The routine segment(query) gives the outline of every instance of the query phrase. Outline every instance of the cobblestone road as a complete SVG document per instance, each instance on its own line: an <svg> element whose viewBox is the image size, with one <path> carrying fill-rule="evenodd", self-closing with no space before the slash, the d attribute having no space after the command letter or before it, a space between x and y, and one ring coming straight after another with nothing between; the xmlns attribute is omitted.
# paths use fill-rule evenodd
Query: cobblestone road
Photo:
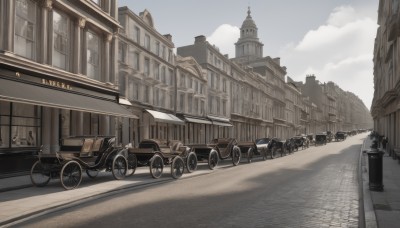
<svg viewBox="0 0 400 228"><path fill-rule="evenodd" d="M364 134L348 138L345 142L336 142L330 143L325 146L313 147L282 158L264 161L260 159L250 164L243 163L236 167L231 167L230 162L226 162L224 167L220 167L210 174L149 187L130 190L122 194L106 197L100 200L46 215L17 226L42 227L123 227L127 226L142 227L358 227L358 209L359 205L358 196L357 168L359 154Z"/></svg>

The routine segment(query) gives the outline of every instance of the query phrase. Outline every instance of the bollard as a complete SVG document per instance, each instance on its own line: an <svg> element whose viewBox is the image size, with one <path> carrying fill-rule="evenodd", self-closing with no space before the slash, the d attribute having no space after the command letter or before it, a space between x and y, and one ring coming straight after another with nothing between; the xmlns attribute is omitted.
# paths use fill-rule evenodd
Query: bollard
<svg viewBox="0 0 400 228"><path fill-rule="evenodd" d="M372 149L371 151L366 154L368 154L369 180L369 189L372 191L383 191L383 186L384 186L382 182L383 176L383 165L382 158L384 153L376 149Z"/></svg>

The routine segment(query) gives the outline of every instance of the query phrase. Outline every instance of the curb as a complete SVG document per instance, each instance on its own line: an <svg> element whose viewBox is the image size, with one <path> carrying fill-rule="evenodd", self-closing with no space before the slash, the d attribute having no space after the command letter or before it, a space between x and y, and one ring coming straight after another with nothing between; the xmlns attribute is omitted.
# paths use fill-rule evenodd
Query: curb
<svg viewBox="0 0 400 228"><path fill-rule="evenodd" d="M360 154L359 161L359 195L360 193L359 213L360 217L359 222L359 226L363 228L374 228L378 227L375 213L372 200L371 194L368 185L369 176L368 163L368 159L364 158L363 151L366 150L365 145L367 138L364 139ZM363 163L363 158L364 160L364 166Z"/></svg>

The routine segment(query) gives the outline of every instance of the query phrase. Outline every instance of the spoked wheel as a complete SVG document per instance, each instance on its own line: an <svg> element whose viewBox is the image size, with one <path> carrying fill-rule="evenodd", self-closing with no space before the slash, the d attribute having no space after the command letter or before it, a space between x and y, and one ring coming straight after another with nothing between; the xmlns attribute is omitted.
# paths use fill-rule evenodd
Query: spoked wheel
<svg viewBox="0 0 400 228"><path fill-rule="evenodd" d="M76 188L80 183L82 179L82 169L79 163L75 161L70 161L63 165L63 166L60 173L60 178L62 186L67 190L70 190Z"/></svg>
<svg viewBox="0 0 400 228"><path fill-rule="evenodd" d="M128 167L128 163L125 157L121 155L117 155L113 160L112 167L112 173L114 178L118 180L124 179L126 175Z"/></svg>
<svg viewBox="0 0 400 228"><path fill-rule="evenodd" d="M99 170L91 169L86 169L86 173L89 177L93 179L97 177L99 173Z"/></svg>
<svg viewBox="0 0 400 228"><path fill-rule="evenodd" d="M208 163L209 169L213 170L218 164L219 160L218 153L216 150L211 150L209 156Z"/></svg>
<svg viewBox="0 0 400 228"><path fill-rule="evenodd" d="M186 166L188 172L190 173L194 172L197 168L197 162L198 164L197 157L197 156L195 152L190 152L187 157Z"/></svg>
<svg viewBox="0 0 400 228"><path fill-rule="evenodd" d="M33 185L38 187L42 187L48 184L50 180L51 176L50 174L50 170L46 170L46 166L39 161L36 161L32 167L31 170L30 175L31 181Z"/></svg>
<svg viewBox="0 0 400 228"><path fill-rule="evenodd" d="M150 172L153 178L160 178L163 172L164 165L163 160L161 156L156 154L156 155L153 156L150 163Z"/></svg>
<svg viewBox="0 0 400 228"><path fill-rule="evenodd" d="M253 148L249 148L247 152L247 162L250 163L252 162L253 154L254 156Z"/></svg>
<svg viewBox="0 0 400 228"><path fill-rule="evenodd" d="M232 162L234 166L237 166L239 164L241 157L241 152L239 147L235 146L234 146L232 150Z"/></svg>
<svg viewBox="0 0 400 228"><path fill-rule="evenodd" d="M176 179L180 178L183 174L185 165L183 160L180 156L176 156L173 160L171 166L171 174L174 179Z"/></svg>
<svg viewBox="0 0 400 228"><path fill-rule="evenodd" d="M128 156L127 160L128 162L128 167L127 174L125 175L129 176L133 175L135 173L137 166L137 158L135 154L131 153L129 153Z"/></svg>

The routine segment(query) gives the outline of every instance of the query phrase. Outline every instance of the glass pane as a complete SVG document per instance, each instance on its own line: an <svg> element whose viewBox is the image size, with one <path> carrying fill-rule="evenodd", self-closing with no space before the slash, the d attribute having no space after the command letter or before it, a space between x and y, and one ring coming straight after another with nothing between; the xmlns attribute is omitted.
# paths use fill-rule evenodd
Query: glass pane
<svg viewBox="0 0 400 228"><path fill-rule="evenodd" d="M13 117L12 120L12 125L15 126L27 126L36 127L40 125L39 120L35 118L29 118L17 117Z"/></svg>
<svg viewBox="0 0 400 228"><path fill-rule="evenodd" d="M0 148L10 147L9 146L9 127L7 126L1 126L0 124Z"/></svg>
<svg viewBox="0 0 400 228"><path fill-rule="evenodd" d="M68 18L65 16L60 14L55 11L54 10L53 17L53 44L54 42L53 49L53 65L62 69L67 69L68 65L68 61L69 39L68 35L69 33Z"/></svg>
<svg viewBox="0 0 400 228"><path fill-rule="evenodd" d="M87 77L95 79L99 79L99 42L100 42L99 38L96 34L89 32L87 34Z"/></svg>
<svg viewBox="0 0 400 228"><path fill-rule="evenodd" d="M11 138L12 147L25 147L38 146L38 140L39 140L37 136L39 135L38 133L40 132L40 128L32 127L17 126L13 126L11 134L12 134L12 140Z"/></svg>
<svg viewBox="0 0 400 228"><path fill-rule="evenodd" d="M10 102L8 102L0 101L0 115L10 115Z"/></svg>
<svg viewBox="0 0 400 228"><path fill-rule="evenodd" d="M31 105L17 103L13 103L13 110L12 112L13 116L33 117L35 117L35 106Z"/></svg>

